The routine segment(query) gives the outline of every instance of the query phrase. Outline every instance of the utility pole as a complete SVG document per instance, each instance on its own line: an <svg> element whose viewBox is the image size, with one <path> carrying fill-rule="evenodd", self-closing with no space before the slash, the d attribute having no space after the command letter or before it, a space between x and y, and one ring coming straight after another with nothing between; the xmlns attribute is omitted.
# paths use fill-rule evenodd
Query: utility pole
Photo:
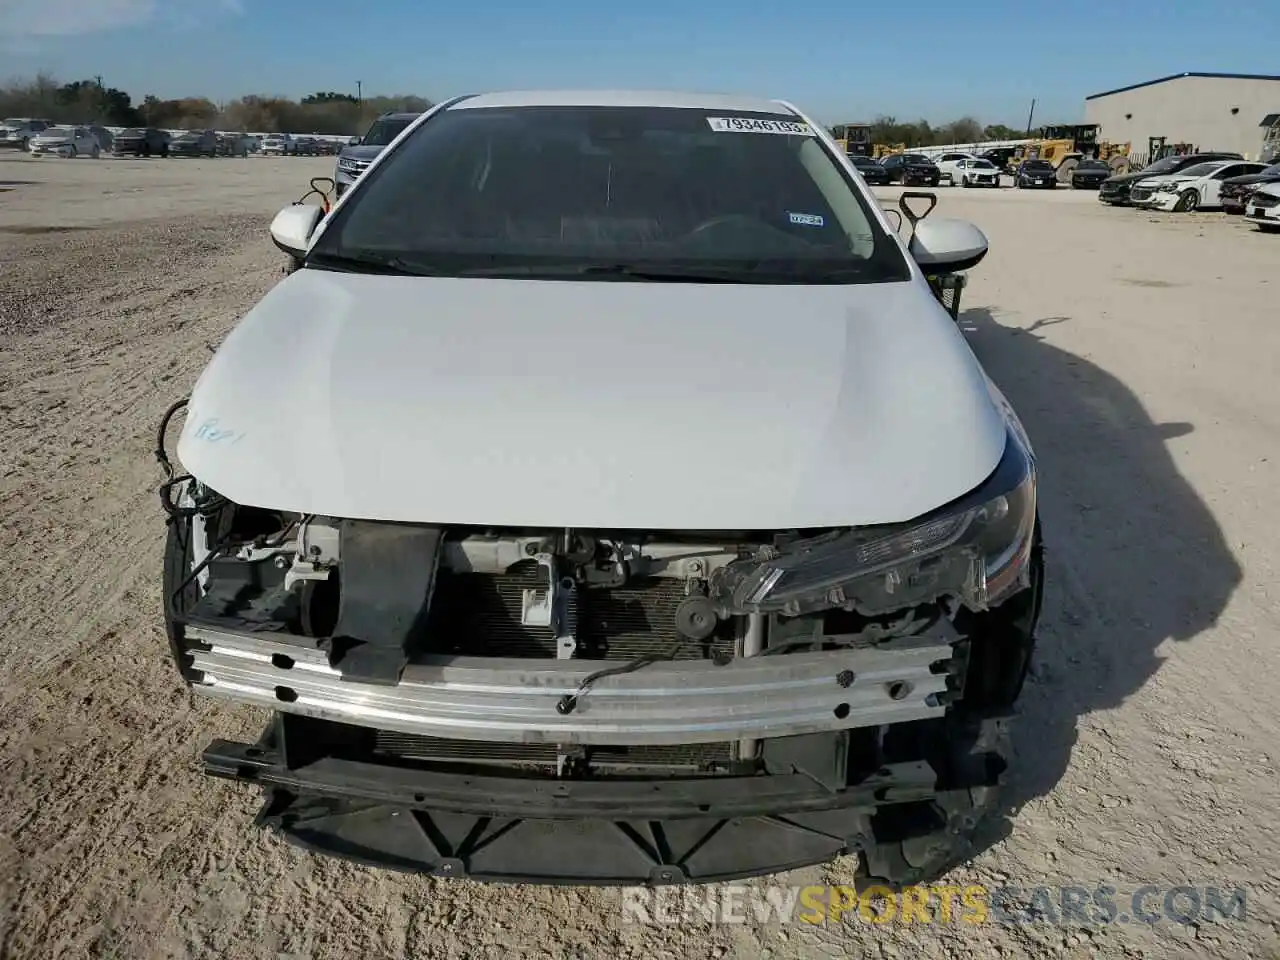
<svg viewBox="0 0 1280 960"><path fill-rule="evenodd" d="M1026 131L1026 135L1029 139L1031 135L1032 125L1036 103L1036 99L1033 98L1028 117Z"/></svg>
<svg viewBox="0 0 1280 960"><path fill-rule="evenodd" d="M96 84L100 91L103 89L102 75L96 75L95 78Z"/></svg>
<svg viewBox="0 0 1280 960"><path fill-rule="evenodd" d="M362 104L363 100L362 95L362 81L358 80L356 81L357 87L357 97L358 105L362 110Z"/></svg>

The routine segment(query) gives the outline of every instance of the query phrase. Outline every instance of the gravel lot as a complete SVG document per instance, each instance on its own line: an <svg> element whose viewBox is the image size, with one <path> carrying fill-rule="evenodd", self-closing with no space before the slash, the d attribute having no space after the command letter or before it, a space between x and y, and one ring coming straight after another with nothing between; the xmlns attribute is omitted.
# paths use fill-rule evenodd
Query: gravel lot
<svg viewBox="0 0 1280 960"><path fill-rule="evenodd" d="M264 715L189 698L169 661L160 621L159 564L163 525L154 495L153 430L164 407L185 394L219 339L279 277L282 259L266 236L270 215L332 169L332 160L59 161L0 155L0 666L0 957L625 957L1280 956L1280 783L1276 771L1280 724L1274 702L1277 666L1280 419L1276 301L1280 240L1214 214L1160 216L1101 207L1090 193L940 190L940 214L971 218L989 234L993 253L971 276L962 323L976 352L1021 413L1043 462L1043 509L1052 572L1038 662L1020 708L1017 765L1006 816L986 830L979 856L948 879L955 883L1110 885L1125 894L1145 884L1246 887L1247 920L1183 926L918 925L636 925L620 917L618 891L491 887L372 871L306 855L251 827L257 794L201 775L197 756L212 736L253 737ZM773 879L775 883L849 879L850 862Z"/></svg>

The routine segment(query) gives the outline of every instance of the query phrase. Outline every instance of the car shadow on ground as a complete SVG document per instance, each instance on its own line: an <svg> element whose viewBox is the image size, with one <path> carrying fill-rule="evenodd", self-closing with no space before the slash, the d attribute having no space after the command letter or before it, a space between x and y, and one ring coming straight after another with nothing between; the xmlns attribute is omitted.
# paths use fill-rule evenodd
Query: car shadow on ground
<svg viewBox="0 0 1280 960"><path fill-rule="evenodd" d="M1004 838L1018 809L1053 790L1066 772L1082 717L1118 706L1142 688L1160 669L1165 641L1189 642L1216 623L1243 574L1210 510L1175 465L1167 444L1196 429L1189 423L1154 423L1132 391L1107 371L1050 343L1041 333L1052 325L1072 322L1069 317L1048 317L1025 329L1001 326L987 309L964 309L959 325L985 369L1014 406L1028 432L1040 463L1040 507L1047 557L1046 594L1033 668L1011 728L1016 758L1002 801L1002 815L991 818L978 839L979 851Z"/></svg>

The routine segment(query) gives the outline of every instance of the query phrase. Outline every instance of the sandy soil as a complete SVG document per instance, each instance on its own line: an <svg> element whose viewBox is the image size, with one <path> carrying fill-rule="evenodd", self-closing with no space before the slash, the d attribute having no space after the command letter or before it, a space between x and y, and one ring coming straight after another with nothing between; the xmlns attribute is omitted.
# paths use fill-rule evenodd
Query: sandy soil
<svg viewBox="0 0 1280 960"><path fill-rule="evenodd" d="M1038 662L1016 725L1019 755L1005 815L985 830L978 857L947 879L958 884L1173 886L1246 887L1247 920L1194 925L1013 926L634 925L620 917L618 891L489 887L378 872L306 855L251 827L257 795L198 772L198 753L213 736L254 736L262 714L189 698L169 662L159 616L160 513L154 497L153 428L167 403L185 394L214 346L279 275L281 260L265 234L270 215L331 169L332 160L42 161L0 156L0 718L0 956L221 957L953 957L1280 956L1280 863L1275 638L1280 421L1276 271L1280 240L1214 214L1158 216L1101 207L1090 194L942 191L939 214L971 218L989 234L993 253L972 275L962 323L975 351L1020 411L1043 459L1043 513L1052 573ZM849 862L774 879L774 883L848 879Z"/></svg>

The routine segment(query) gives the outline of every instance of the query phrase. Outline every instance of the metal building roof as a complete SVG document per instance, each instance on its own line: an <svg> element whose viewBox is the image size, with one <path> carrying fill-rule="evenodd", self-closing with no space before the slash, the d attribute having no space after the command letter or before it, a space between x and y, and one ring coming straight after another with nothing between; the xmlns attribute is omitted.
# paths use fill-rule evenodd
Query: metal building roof
<svg viewBox="0 0 1280 960"><path fill-rule="evenodd" d="M1280 75L1263 75L1211 72L1183 72L1090 95L1083 98L1087 101L1178 79L1190 77L1228 79L1261 80L1275 81L1280 82Z"/></svg>

